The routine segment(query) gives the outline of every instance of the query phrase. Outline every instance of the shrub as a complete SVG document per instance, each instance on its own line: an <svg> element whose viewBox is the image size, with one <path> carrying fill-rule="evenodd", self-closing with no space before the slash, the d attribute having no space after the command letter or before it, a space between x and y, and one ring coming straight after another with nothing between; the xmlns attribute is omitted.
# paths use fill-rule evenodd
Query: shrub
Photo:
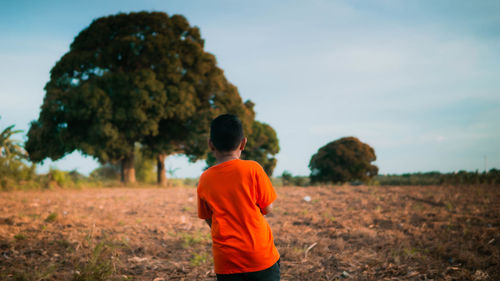
<svg viewBox="0 0 500 281"><path fill-rule="evenodd" d="M335 183L341 183L351 181L360 181L364 182L369 180L378 173L378 167L370 163L376 160L375 150L367 144L354 137L345 137L331 142L320 148L317 153L313 155L310 161L309 166L311 173L310 177L312 182Z"/></svg>
<svg viewBox="0 0 500 281"><path fill-rule="evenodd" d="M120 169L117 165L109 164L105 164L95 169L91 172L89 177L94 180L119 180L120 178Z"/></svg>
<svg viewBox="0 0 500 281"><path fill-rule="evenodd" d="M282 174L281 178L283 187L284 186L292 185L295 186L309 186L311 183L310 178L307 176L294 176L289 172L285 170Z"/></svg>
<svg viewBox="0 0 500 281"><path fill-rule="evenodd" d="M63 186L67 186L71 181L69 176L67 175L68 173L64 171L53 168L50 168L48 175L50 181L52 181L56 182L58 186L62 187Z"/></svg>

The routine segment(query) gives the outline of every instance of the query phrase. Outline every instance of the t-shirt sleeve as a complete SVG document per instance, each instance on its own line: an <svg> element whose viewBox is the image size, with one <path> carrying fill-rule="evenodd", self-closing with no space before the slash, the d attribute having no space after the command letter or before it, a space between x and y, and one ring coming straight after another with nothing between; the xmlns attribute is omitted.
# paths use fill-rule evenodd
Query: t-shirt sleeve
<svg viewBox="0 0 500 281"><path fill-rule="evenodd" d="M200 186L202 183L201 178L197 190L197 197L198 213L198 217L201 219L210 219L212 216L212 211L210 208L210 207L207 202L200 197Z"/></svg>
<svg viewBox="0 0 500 281"><path fill-rule="evenodd" d="M258 163L257 165L255 178L256 180L256 202L260 209L263 209L272 203L277 197L276 193L269 178L262 167Z"/></svg>

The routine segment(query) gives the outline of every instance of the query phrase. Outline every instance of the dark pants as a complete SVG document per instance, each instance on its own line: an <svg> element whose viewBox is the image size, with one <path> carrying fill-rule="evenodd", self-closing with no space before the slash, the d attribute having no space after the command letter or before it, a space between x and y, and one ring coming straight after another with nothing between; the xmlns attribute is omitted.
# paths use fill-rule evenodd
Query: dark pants
<svg viewBox="0 0 500 281"><path fill-rule="evenodd" d="M242 273L230 274L217 274L217 280L220 281L280 281L280 261L274 264L274 265L264 270L253 272Z"/></svg>

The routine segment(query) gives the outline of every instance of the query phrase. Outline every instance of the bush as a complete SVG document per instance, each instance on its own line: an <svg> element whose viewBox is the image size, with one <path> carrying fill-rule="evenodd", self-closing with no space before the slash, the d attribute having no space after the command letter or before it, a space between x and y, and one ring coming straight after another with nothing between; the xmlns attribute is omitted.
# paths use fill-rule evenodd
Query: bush
<svg viewBox="0 0 500 281"><path fill-rule="evenodd" d="M87 178L85 175L84 175L80 173L76 170L73 170L69 172L68 171L67 175L73 183L77 183L82 182L88 179Z"/></svg>
<svg viewBox="0 0 500 281"><path fill-rule="evenodd" d="M119 180L120 178L120 169L117 165L109 164L105 164L95 169L91 172L89 177L94 180Z"/></svg>
<svg viewBox="0 0 500 281"><path fill-rule="evenodd" d="M356 181L367 182L378 173L378 167L370 163L376 160L375 150L367 144L354 137L345 137L331 142L320 148L317 153L312 156L309 165L311 172L310 178L312 182L331 183L340 183L352 181Z"/></svg>
<svg viewBox="0 0 500 281"><path fill-rule="evenodd" d="M285 170L282 174L281 179L283 187L284 186L307 186L311 185L310 177L306 176L294 176L289 172Z"/></svg>
<svg viewBox="0 0 500 281"><path fill-rule="evenodd" d="M68 186L71 181L69 176L67 175L68 173L64 171L53 168L50 168L48 175L49 181L53 181L56 182L59 187Z"/></svg>

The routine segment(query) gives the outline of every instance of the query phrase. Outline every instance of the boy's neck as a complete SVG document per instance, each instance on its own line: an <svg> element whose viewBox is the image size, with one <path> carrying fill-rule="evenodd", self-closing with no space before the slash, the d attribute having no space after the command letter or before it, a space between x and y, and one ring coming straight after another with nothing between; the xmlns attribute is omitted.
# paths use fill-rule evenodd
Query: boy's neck
<svg viewBox="0 0 500 281"><path fill-rule="evenodd" d="M215 151L214 155L216 159L217 163L215 164L220 164L225 162L237 159L239 159L241 155L241 150L234 150L236 151L224 152Z"/></svg>
<svg viewBox="0 0 500 281"><path fill-rule="evenodd" d="M229 161L241 158L241 154L244 149L247 142L247 138L243 138L237 148L231 151L220 151L216 149L211 140L209 140L209 146L212 151L217 163L215 164L220 164Z"/></svg>

